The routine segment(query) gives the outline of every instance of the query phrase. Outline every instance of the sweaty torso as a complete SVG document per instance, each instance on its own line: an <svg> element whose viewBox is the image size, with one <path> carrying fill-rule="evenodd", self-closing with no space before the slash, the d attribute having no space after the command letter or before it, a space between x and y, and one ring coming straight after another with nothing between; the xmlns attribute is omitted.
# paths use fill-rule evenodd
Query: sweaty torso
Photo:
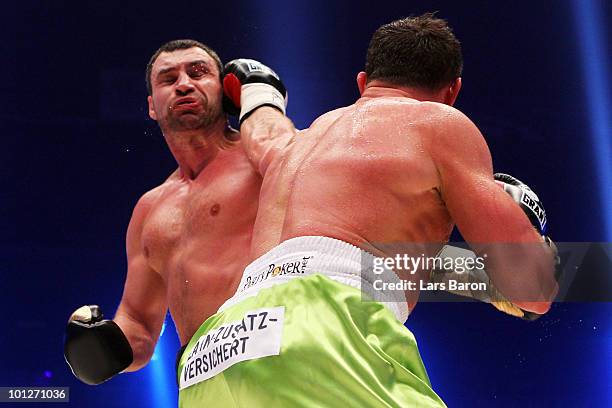
<svg viewBox="0 0 612 408"><path fill-rule="evenodd" d="M235 146L229 150L222 151L194 180L185 181L176 172L163 184L148 194L154 195L153 203L143 223L141 244L150 267L163 278L167 289L168 304L182 344L186 343L204 320L217 311L218 307L234 293L248 260L253 225L257 211L257 203L261 180L248 161L240 146Z"/></svg>
<svg viewBox="0 0 612 408"><path fill-rule="evenodd" d="M453 225L438 191L439 177L435 166L427 151L427 145L434 134L437 111L435 104L418 102L407 98L361 98L356 104L329 113L321 117L307 130L296 136L268 168L262 188L260 207L253 239L252 256L257 257L284 240L297 236L318 235L339 239L376 253L385 252L380 244L406 242L442 242L448 240Z"/></svg>

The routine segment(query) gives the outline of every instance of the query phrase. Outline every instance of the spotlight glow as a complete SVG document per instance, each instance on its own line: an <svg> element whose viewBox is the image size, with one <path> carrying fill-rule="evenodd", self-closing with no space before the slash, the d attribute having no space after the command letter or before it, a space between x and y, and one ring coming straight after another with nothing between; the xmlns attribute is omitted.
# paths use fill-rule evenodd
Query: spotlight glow
<svg viewBox="0 0 612 408"><path fill-rule="evenodd" d="M603 212L602 217L604 224L604 238L607 242L612 241L612 135L611 120L612 116L608 62L609 55L607 55L609 48L606 43L605 27L602 22L603 8L601 3L596 0L573 0L572 4L576 23L578 38L581 47L584 81L586 85L586 94L590 117L591 127L591 134L600 192L601 206ZM612 366L612 359L606 359L608 366L608 379L604 381L608 388L608 404L612 399ZM608 353L612 354L612 343L610 343Z"/></svg>
<svg viewBox="0 0 612 408"><path fill-rule="evenodd" d="M584 80L586 87L586 95L590 118L592 142L598 181L604 227L604 239L608 241L612 240L612 131L611 122L612 112L610 98L610 87L608 63L608 54L609 48L606 43L605 27L602 20L603 12L602 4L596 0L573 0L573 8L582 58Z"/></svg>
<svg viewBox="0 0 612 408"><path fill-rule="evenodd" d="M176 386L172 380L175 376L174 367L168 367L167 362L171 358L166 355L168 336L163 336L166 326L166 321L164 321L158 342L150 363L151 383L151 387L152 391L155 395L153 400L156 402L156 407L167 407L176 406L177 402L176 393Z"/></svg>

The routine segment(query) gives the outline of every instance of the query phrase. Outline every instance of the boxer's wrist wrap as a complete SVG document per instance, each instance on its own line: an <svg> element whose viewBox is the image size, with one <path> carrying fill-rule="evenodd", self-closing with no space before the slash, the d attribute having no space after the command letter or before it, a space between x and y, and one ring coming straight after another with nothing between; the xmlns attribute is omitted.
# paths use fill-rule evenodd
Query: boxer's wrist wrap
<svg viewBox="0 0 612 408"><path fill-rule="evenodd" d="M433 269L430 274L430 280L435 283L445 283L446 291L458 295L481 301L486 303L490 303L497 298L498 293L496 289L491 285L490 280L485 270L480 268L474 268L459 272L454 270L440 269ZM473 251L448 245L445 245L436 257L444 259L459 259L476 258L477 256ZM448 284L452 279L460 283L485 283L487 290L484 291L480 290L476 291L469 289L460 289L452 290L448 289L450 285ZM471 287L471 285L457 285L460 287Z"/></svg>
<svg viewBox="0 0 612 408"><path fill-rule="evenodd" d="M268 106L275 108L284 114L287 101L287 90L277 74L271 69L258 61L250 59L237 59L229 62L224 66L223 81L224 92L223 105L225 112L231 115L239 115L240 124L259 107Z"/></svg>
<svg viewBox="0 0 612 408"><path fill-rule="evenodd" d="M430 280L435 283L444 283L447 292L477 300L485 303L489 303L499 310L507 314L526 320L535 320L541 316L540 314L529 312L522 309L515 305L510 301L501 293L497 289L490 280L485 270L480 268L472 268L460 273L454 270L441 270L435 269L431 271ZM442 248L437 257L458 259L459 258L476 258L477 255L472 251L465 249L447 245ZM460 283L484 283L487 290L464 290L460 289L454 290L449 290L449 280L454 280ZM464 287L470 287L469 284ZM464 285L457 285L460 287Z"/></svg>
<svg viewBox="0 0 612 408"><path fill-rule="evenodd" d="M258 108L264 106L269 106L275 108L285 115L286 111L286 100L277 88L271 85L263 83L249 83L241 86L241 95L240 99L241 107L239 118L239 123L241 123L245 120Z"/></svg>

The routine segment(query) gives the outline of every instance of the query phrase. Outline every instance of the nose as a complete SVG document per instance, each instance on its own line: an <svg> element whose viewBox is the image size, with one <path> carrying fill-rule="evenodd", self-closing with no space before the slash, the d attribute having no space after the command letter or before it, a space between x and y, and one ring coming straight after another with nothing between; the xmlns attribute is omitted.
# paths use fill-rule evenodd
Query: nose
<svg viewBox="0 0 612 408"><path fill-rule="evenodd" d="M194 87L191 81L191 78L185 73L181 73L178 78L177 81L175 90L176 90L177 95L184 96L194 91Z"/></svg>

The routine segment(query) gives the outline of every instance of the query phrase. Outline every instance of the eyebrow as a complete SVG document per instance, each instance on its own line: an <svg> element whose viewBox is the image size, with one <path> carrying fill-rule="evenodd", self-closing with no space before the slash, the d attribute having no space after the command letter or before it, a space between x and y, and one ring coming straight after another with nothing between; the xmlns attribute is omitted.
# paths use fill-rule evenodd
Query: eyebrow
<svg viewBox="0 0 612 408"><path fill-rule="evenodd" d="M204 60L194 60L178 65L188 65L189 67L193 67L193 66L202 64L209 68L210 66L208 62ZM173 71L177 69L177 65L169 67L160 69L155 77L159 77L169 72Z"/></svg>

